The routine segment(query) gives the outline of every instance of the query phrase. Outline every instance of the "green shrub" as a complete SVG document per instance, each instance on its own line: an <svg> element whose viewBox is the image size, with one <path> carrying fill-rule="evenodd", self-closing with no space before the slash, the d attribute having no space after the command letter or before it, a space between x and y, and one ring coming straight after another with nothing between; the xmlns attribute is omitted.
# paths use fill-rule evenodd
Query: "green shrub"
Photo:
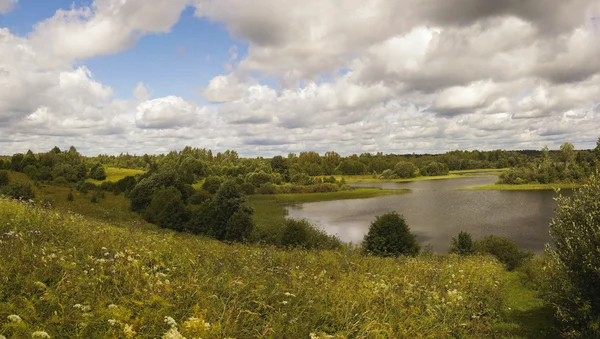
<svg viewBox="0 0 600 339"><path fill-rule="evenodd" d="M243 183L242 185L241 183L241 188L245 195L250 195L254 194L256 189L255 186L249 183Z"/></svg>
<svg viewBox="0 0 600 339"><path fill-rule="evenodd" d="M106 179L106 173L104 167L100 164L98 163L91 168L90 173L90 178L101 181Z"/></svg>
<svg viewBox="0 0 600 339"><path fill-rule="evenodd" d="M457 237L452 237L450 245L449 253L452 253L460 255L472 255L475 251L473 242L472 237L469 233L461 231Z"/></svg>
<svg viewBox="0 0 600 339"><path fill-rule="evenodd" d="M67 201L71 202L75 199L74 198L72 191L69 191L68 195L67 196Z"/></svg>
<svg viewBox="0 0 600 339"><path fill-rule="evenodd" d="M575 192L572 197L561 196L557 198L558 206L555 211L556 215L550 224L550 232L554 245L554 249L548 246L545 251L549 255L548 270L548 285L545 292L547 301L554 307L557 317L565 327L574 337L589 338L600 338L600 179L598 171L583 188Z"/></svg>
<svg viewBox="0 0 600 339"><path fill-rule="evenodd" d="M261 185L257 192L260 194L276 194L278 193L277 188L274 184L270 183L266 183L266 184Z"/></svg>
<svg viewBox="0 0 600 339"><path fill-rule="evenodd" d="M0 188L0 193L15 199L26 200L30 200L35 198L35 194L32 185L28 182L16 180L17 181L12 181L8 183L9 184Z"/></svg>
<svg viewBox="0 0 600 339"><path fill-rule="evenodd" d="M420 248L415 235L411 233L409 228L404 218L396 212L391 212L377 217L371 224L369 230L363 241L363 247L367 253L385 257L402 255L415 256L419 253Z"/></svg>
<svg viewBox="0 0 600 339"><path fill-rule="evenodd" d="M513 240L509 238L490 235L475 242L475 251L480 254L488 254L495 257L506 266L507 270L511 271L520 266L528 259L532 257L534 254L528 251L521 250Z"/></svg>
<svg viewBox="0 0 600 339"><path fill-rule="evenodd" d="M335 236L327 234L324 230L318 228L306 220L301 220L287 219L283 228L280 244L285 247L312 249L335 249L343 247L341 241Z"/></svg>
<svg viewBox="0 0 600 339"><path fill-rule="evenodd" d="M188 200L190 204L195 205L199 205L212 198L212 195L207 191L203 189L201 189L195 192Z"/></svg>
<svg viewBox="0 0 600 339"><path fill-rule="evenodd" d="M0 171L0 187L2 187L8 185L9 181L8 172L6 171Z"/></svg>
<svg viewBox="0 0 600 339"><path fill-rule="evenodd" d="M173 186L159 189L153 194L150 205L144 211L142 214L146 221L154 223L160 227L172 229L181 231L185 229L185 225L189 218L189 215L183 200L181 192Z"/></svg>

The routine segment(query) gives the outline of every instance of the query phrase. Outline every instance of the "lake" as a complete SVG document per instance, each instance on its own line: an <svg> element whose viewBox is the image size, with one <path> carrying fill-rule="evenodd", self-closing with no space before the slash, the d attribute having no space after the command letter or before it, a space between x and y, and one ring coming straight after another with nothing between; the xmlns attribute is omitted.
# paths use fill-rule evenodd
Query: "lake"
<svg viewBox="0 0 600 339"><path fill-rule="evenodd" d="M554 199L557 195L552 191L461 191L457 188L490 184L498 179L494 176L481 176L456 179L420 181L404 183L353 183L353 187L377 187L385 189L411 189L413 193L364 199L330 201L300 204L288 207L289 217L297 219L308 219L331 234L336 234L344 242L360 243L367 232L370 224L377 216L388 212L395 211L404 216L412 232L416 234L421 245L432 245L434 252L446 252L451 238L461 231L468 231L476 239L490 234L513 238L521 248L538 252L542 252L546 243L550 242L549 225L556 203Z"/></svg>

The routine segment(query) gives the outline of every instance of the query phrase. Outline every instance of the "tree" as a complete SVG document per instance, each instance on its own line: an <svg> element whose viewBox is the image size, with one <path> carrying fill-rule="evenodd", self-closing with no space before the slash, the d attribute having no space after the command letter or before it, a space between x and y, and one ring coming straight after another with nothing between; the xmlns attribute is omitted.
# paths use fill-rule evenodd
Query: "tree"
<svg viewBox="0 0 600 339"><path fill-rule="evenodd" d="M475 242L475 251L480 254L487 254L493 256L506 266L507 270L511 271L519 267L528 259L533 255L531 252L525 251L520 249L514 240L505 237L501 237L493 235L489 235Z"/></svg>
<svg viewBox="0 0 600 339"><path fill-rule="evenodd" d="M385 257L402 255L415 256L419 253L420 248L415 235L411 233L409 228L404 218L396 212L392 212L379 216L371 224L368 232L363 241L363 246L366 252L372 254Z"/></svg>
<svg viewBox="0 0 600 339"><path fill-rule="evenodd" d="M394 170L399 177L402 178L412 178L416 176L416 171L417 173L418 169L412 162L403 161L399 161L394 167Z"/></svg>
<svg viewBox="0 0 600 339"><path fill-rule="evenodd" d="M9 185L4 186L0 189L0 193L13 198L16 199L26 200L30 200L35 198L35 194L32 185L28 182L22 181L16 180L18 181L12 181L7 184Z"/></svg>
<svg viewBox="0 0 600 339"><path fill-rule="evenodd" d="M594 150L595 158L598 164L599 162L600 164L600 137L599 137L596 143L596 148Z"/></svg>
<svg viewBox="0 0 600 339"><path fill-rule="evenodd" d="M159 189L165 187L174 186L184 195L184 190L183 185L173 171L161 171L154 174L147 178L142 179L131 191L129 195L131 209L136 212L140 212L147 208L151 203L154 192ZM187 196L183 196L183 200L187 200Z"/></svg>
<svg viewBox="0 0 600 339"><path fill-rule="evenodd" d="M221 181L219 177L214 176L210 176L205 179L205 180L202 186L202 188L212 194L215 194L219 189L221 185Z"/></svg>
<svg viewBox="0 0 600 339"><path fill-rule="evenodd" d="M572 163L575 158L575 152L573 144L566 142L568 143L563 143L560 147L560 157L561 159L565 164L567 168Z"/></svg>
<svg viewBox="0 0 600 339"><path fill-rule="evenodd" d="M470 255L474 253L474 244L471 236L468 232L461 231L457 237L453 237L451 240L450 248L449 252L460 255Z"/></svg>
<svg viewBox="0 0 600 339"><path fill-rule="evenodd" d="M224 240L241 241L248 236L253 228L253 223L251 217L253 213L252 208L247 205L245 196L240 187L233 181L226 181L217 192L207 213L211 213L212 235L219 240ZM236 225L237 222L242 224Z"/></svg>
<svg viewBox="0 0 600 339"><path fill-rule="evenodd" d="M185 225L189 218L189 214L183 201L181 192L176 188L171 186L166 188L161 188L155 191L152 197L152 200L149 206L143 213L144 219L161 227L182 231L185 227Z"/></svg>
<svg viewBox="0 0 600 339"><path fill-rule="evenodd" d="M287 174L288 168L289 168L287 160L281 156L276 156L271 159L271 166L272 170L283 175Z"/></svg>
<svg viewBox="0 0 600 339"><path fill-rule="evenodd" d="M106 179L106 175L104 167L99 163L97 163L91 168L90 173L90 178L101 181Z"/></svg>
<svg viewBox="0 0 600 339"><path fill-rule="evenodd" d="M572 197L561 196L557 198L558 206L555 211L555 216L550 224L550 234L555 247L546 246L546 253L549 257L546 298L556 311L558 317L568 329L573 331L583 338L600 338L600 250L600 184L600 175L597 171L580 190L575 191Z"/></svg>

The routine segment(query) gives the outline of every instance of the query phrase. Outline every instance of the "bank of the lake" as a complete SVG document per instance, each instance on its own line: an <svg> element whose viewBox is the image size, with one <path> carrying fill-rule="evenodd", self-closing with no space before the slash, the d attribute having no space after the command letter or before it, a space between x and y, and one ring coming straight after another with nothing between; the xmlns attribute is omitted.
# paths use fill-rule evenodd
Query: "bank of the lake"
<svg viewBox="0 0 600 339"><path fill-rule="evenodd" d="M447 175L433 176L419 176L412 178L385 179L375 178L371 175L341 175L333 176L338 180L344 179L348 183L386 183L384 182L400 183L420 181L455 179L478 176L497 176L507 169L505 167L500 169L480 169L462 170L450 171Z"/></svg>
<svg viewBox="0 0 600 339"><path fill-rule="evenodd" d="M545 190L568 189L576 189L581 187L583 185L576 183L561 183L539 184L520 184L516 185L504 184L497 184L493 183L495 184L490 184L478 186L459 188L459 190L493 190L516 191L532 191Z"/></svg>

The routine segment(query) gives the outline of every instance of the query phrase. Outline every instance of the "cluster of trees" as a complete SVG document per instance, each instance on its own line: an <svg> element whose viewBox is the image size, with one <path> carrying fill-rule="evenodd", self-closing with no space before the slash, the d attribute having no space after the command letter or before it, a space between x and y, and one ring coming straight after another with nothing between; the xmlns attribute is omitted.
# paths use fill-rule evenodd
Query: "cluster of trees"
<svg viewBox="0 0 600 339"><path fill-rule="evenodd" d="M0 195L4 195L12 198L27 201L35 198L35 193L33 188L30 183L18 180L14 180L12 181L9 179L8 172L4 171L0 171Z"/></svg>
<svg viewBox="0 0 600 339"><path fill-rule="evenodd" d="M562 144L559 151L550 152L546 146L540 151L540 155L532 159L527 163L509 170L501 174L498 183L503 184L551 183L564 182L568 183L585 181L593 172L600 162L600 139L598 139L597 146L594 150L575 150L571 143L566 143Z"/></svg>
<svg viewBox="0 0 600 339"><path fill-rule="evenodd" d="M54 147L51 151L44 153L34 154L31 150L24 154L20 153L15 154L7 160L0 160L0 169L10 170L24 173L33 180L39 181L50 182L61 185L80 182L89 177L99 180L104 180L106 176L103 166L99 163L94 164L91 171L88 171L87 159L80 154L75 147L71 146L68 151L61 151L58 147Z"/></svg>

